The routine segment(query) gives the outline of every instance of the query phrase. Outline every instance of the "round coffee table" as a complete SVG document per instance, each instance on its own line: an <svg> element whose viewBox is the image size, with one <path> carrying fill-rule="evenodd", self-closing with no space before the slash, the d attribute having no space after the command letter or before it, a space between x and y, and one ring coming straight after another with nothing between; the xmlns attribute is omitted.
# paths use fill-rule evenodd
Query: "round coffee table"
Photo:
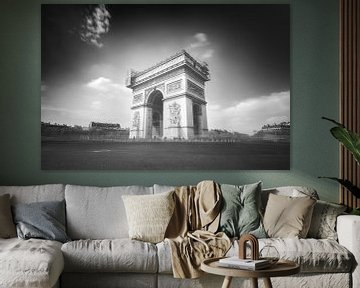
<svg viewBox="0 0 360 288"><path fill-rule="evenodd" d="M263 278L264 282L266 288L272 288L270 277L289 276L300 272L300 266L294 262L286 260L280 260L275 264L268 268L259 270L249 270L233 268L224 267L220 266L218 260L222 258L211 258L203 261L201 265L201 270L211 274L221 275L225 277L222 288L229 288L233 277L252 278L253 288L258 288L258 278Z"/></svg>

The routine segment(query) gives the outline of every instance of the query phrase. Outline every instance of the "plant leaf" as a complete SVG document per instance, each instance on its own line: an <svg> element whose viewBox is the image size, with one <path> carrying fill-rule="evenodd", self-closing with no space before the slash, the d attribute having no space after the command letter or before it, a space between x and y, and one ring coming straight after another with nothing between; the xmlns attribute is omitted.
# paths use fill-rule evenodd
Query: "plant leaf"
<svg viewBox="0 0 360 288"><path fill-rule="evenodd" d="M332 119L326 117L322 117L322 119L324 119L333 123L337 125L337 127L334 127L330 129L331 134L347 148L353 155L357 163L360 165L360 136L354 132L349 130L342 124Z"/></svg>
<svg viewBox="0 0 360 288"><path fill-rule="evenodd" d="M329 121L335 124L340 127L346 127L344 125L330 118L324 117L325 116L321 117L321 118Z"/></svg>
<svg viewBox="0 0 360 288"><path fill-rule="evenodd" d="M355 159L358 163L360 166L360 136L355 133L351 131L350 131L344 127L336 126L338 127L334 127L330 130L333 136L343 144L353 155Z"/></svg>
<svg viewBox="0 0 360 288"><path fill-rule="evenodd" d="M354 185L351 181L344 179L342 179L334 177L317 177L320 178L324 178L336 181L339 183L352 193L356 198L360 198L360 188Z"/></svg>

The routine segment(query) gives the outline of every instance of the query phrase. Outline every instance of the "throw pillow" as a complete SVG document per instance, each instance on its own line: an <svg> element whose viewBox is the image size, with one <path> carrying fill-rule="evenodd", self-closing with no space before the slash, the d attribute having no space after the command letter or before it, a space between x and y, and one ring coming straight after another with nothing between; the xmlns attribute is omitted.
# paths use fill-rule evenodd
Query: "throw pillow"
<svg viewBox="0 0 360 288"><path fill-rule="evenodd" d="M12 216L11 211L10 197L8 193L4 195L0 196L0 238L11 238L16 237L16 231Z"/></svg>
<svg viewBox="0 0 360 288"><path fill-rule="evenodd" d="M129 238L154 243L161 242L164 238L167 227L174 211L175 203L173 196L173 191L151 195L126 195L122 196L125 208L129 229Z"/></svg>
<svg viewBox="0 0 360 288"><path fill-rule="evenodd" d="M266 234L262 224L260 213L260 204L261 182L252 184L239 186L225 184L221 185L222 197L222 208L220 214L220 222L218 230L226 233L230 237L239 237L244 234L250 233L259 238L265 238Z"/></svg>
<svg viewBox="0 0 360 288"><path fill-rule="evenodd" d="M264 227L269 237L290 238L297 237L302 238L306 238L309 228L313 210L316 200L308 196L304 197L293 197L270 194L266 208L264 218Z"/></svg>
<svg viewBox="0 0 360 288"><path fill-rule="evenodd" d="M65 201L49 201L47 202L37 202L26 204L15 204L13 207L13 213L19 239L20 238L25 239L36 238L59 241L64 243L70 240L65 231Z"/></svg>
<svg viewBox="0 0 360 288"><path fill-rule="evenodd" d="M312 217L310 228L308 233L308 237L318 239L328 239L337 240L336 224L336 220L338 216L346 211L347 207L343 205L336 204L318 200L315 205Z"/></svg>

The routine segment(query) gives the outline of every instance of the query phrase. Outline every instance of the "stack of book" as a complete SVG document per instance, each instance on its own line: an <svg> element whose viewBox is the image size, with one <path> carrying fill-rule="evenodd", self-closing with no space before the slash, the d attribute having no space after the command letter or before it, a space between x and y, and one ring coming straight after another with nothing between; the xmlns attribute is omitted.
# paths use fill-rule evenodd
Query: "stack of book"
<svg viewBox="0 0 360 288"><path fill-rule="evenodd" d="M227 258L223 258L219 260L219 266L231 268L243 269L250 270L258 270L267 268L271 266L271 262L269 260L265 259L254 260L248 259L241 259L237 256Z"/></svg>

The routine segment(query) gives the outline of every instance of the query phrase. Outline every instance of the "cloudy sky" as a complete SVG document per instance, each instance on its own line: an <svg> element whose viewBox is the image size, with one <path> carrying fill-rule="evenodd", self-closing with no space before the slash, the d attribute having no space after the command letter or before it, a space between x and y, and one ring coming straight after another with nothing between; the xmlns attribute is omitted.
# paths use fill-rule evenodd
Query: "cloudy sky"
<svg viewBox="0 0 360 288"><path fill-rule="evenodd" d="M41 121L62 124L88 126L91 121L118 123L123 127L130 127L131 90L124 85L128 69L141 71L184 49L200 61L206 61L209 65L211 80L206 83L205 97L207 102L208 122L209 129L224 129L246 133L251 133L266 124L290 121L290 20L289 5L60 5L42 4L42 52Z"/></svg>

